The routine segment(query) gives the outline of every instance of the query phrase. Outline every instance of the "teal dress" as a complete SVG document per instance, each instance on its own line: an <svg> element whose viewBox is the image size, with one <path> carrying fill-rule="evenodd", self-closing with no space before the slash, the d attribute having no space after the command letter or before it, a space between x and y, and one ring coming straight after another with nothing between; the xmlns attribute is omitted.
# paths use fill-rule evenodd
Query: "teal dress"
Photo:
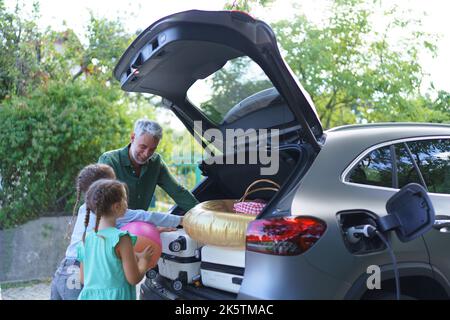
<svg viewBox="0 0 450 320"><path fill-rule="evenodd" d="M127 231L122 231L113 227L100 230L97 233L93 232L88 233L84 242L79 242L77 249L77 260L83 263L84 273L84 286L77 300L136 300L136 287L128 283L125 276L121 260L116 255L115 248L122 236L126 235L130 236L134 247L137 237L131 234Z"/></svg>

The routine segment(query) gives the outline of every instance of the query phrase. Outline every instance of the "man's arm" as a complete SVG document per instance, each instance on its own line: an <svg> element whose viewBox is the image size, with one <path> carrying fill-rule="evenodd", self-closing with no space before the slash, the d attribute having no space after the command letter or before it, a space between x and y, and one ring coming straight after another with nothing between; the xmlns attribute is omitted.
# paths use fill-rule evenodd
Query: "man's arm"
<svg viewBox="0 0 450 320"><path fill-rule="evenodd" d="M191 192L178 183L169 171L168 167L161 158L160 171L157 183L176 203L179 206L184 210L187 211L189 210L197 204L198 204L198 201Z"/></svg>
<svg viewBox="0 0 450 320"><path fill-rule="evenodd" d="M117 219L116 223L116 227L119 228L131 222L136 221L142 221L151 223L157 226L166 227L177 227L181 222L181 216L174 215L170 214L165 214L157 212L150 212L143 210L134 210L128 209L123 217Z"/></svg>

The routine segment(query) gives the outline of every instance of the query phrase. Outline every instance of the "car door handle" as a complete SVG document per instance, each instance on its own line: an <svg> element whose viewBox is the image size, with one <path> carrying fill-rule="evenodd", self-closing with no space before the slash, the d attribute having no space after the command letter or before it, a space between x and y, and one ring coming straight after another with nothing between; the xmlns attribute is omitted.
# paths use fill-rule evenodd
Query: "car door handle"
<svg viewBox="0 0 450 320"><path fill-rule="evenodd" d="M433 228L438 230L441 232L450 233L450 216L441 215L437 215L435 218L435 222L434 223Z"/></svg>

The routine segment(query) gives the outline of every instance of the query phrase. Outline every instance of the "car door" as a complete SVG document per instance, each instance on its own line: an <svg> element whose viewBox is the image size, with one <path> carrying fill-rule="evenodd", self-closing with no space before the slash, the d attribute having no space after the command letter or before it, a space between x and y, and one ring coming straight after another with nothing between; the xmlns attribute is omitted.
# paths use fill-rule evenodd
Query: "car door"
<svg viewBox="0 0 450 320"><path fill-rule="evenodd" d="M393 167L387 167L383 164L377 165L376 161L372 162L367 170L353 170L350 181L363 184L387 186L391 183L393 188L398 189L412 182L420 184L426 188L432 201L435 210L436 220L435 227L424 235L424 239L435 274L445 281L450 281L450 161L450 138L427 138L409 139L403 142L397 143L384 147L385 152L389 151L396 160ZM370 175L369 169L376 169L377 175ZM378 152L384 151L379 148ZM384 168L384 171L379 168Z"/></svg>
<svg viewBox="0 0 450 320"><path fill-rule="evenodd" d="M443 161L437 166L432 167L424 160L418 163L414 160L417 156L422 157L420 148L413 144L417 141L425 144L436 139L432 137L404 138L399 137L391 141L382 142L364 152L343 172L344 184L336 184L328 183L333 192L327 194L319 188L324 184L319 180L324 177L332 176L334 170L331 162L331 154L337 154L337 147L329 148L325 147L319 156L317 161L324 161L320 164L323 169L307 176L303 182L310 190L305 190L297 195L298 206L295 210L315 214L324 219L330 216L325 209L322 214L319 210L313 211L320 199L326 197L329 203L333 203L333 207L336 212L357 208L363 208L379 215L385 210L386 201L402 187L412 182L421 184L427 187L428 175L420 172L439 168L439 172L434 172L434 176L443 177L428 188L435 208L436 215L443 214L448 211L450 198L446 195L433 194L434 190L440 190L447 187L448 179L444 178L448 173ZM431 268L424 266L433 263L445 266L447 273L450 260L448 248L450 244L447 234L434 234L436 230L430 230L427 234L408 243L403 243L393 234L391 238L398 262L412 262L420 264L421 272L426 272L428 276L433 276ZM348 254L346 249L338 251L335 244L335 237L323 238L321 245L334 249L328 251L328 255L318 255L319 250L310 252L309 258L313 256L316 265L320 262L328 268L327 272L334 273L339 276L346 275L347 270L355 266L351 259L343 259L339 269L331 262ZM358 258L360 262L361 272L355 274L362 274L365 267L372 264L380 264L380 257L371 253ZM440 151L434 151L443 159L448 159L449 152L448 144L440 143ZM389 264L389 256L384 252L383 262ZM344 165L348 162L348 158L341 160ZM314 198L314 194L320 194L319 198ZM373 247L368 247L368 251L372 251ZM349 282L355 281L350 277Z"/></svg>
<svg viewBox="0 0 450 320"><path fill-rule="evenodd" d="M407 143L413 158L417 165L428 191L434 207L436 218L435 227L424 235L430 256L430 261L433 267L436 277L445 278L448 283L450 280L450 184L450 138L443 138L441 139L418 140Z"/></svg>

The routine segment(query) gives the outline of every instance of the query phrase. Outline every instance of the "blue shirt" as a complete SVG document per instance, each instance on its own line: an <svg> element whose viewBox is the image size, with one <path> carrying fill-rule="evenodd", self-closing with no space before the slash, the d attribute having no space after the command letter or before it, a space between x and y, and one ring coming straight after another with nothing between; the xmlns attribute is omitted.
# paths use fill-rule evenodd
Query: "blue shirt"
<svg viewBox="0 0 450 320"><path fill-rule="evenodd" d="M180 224L181 218L180 216L155 212L150 212L143 210L132 210L128 209L123 217L117 219L115 227L119 229L128 223L135 221L142 221L151 223L157 226L166 227L176 227ZM85 230L84 223L86 212L86 207L84 203L79 209L77 218L71 238L71 242L66 251L66 259L77 259L77 244L82 241L82 237ZM95 214L91 211L87 232L94 230L95 225L96 218Z"/></svg>

